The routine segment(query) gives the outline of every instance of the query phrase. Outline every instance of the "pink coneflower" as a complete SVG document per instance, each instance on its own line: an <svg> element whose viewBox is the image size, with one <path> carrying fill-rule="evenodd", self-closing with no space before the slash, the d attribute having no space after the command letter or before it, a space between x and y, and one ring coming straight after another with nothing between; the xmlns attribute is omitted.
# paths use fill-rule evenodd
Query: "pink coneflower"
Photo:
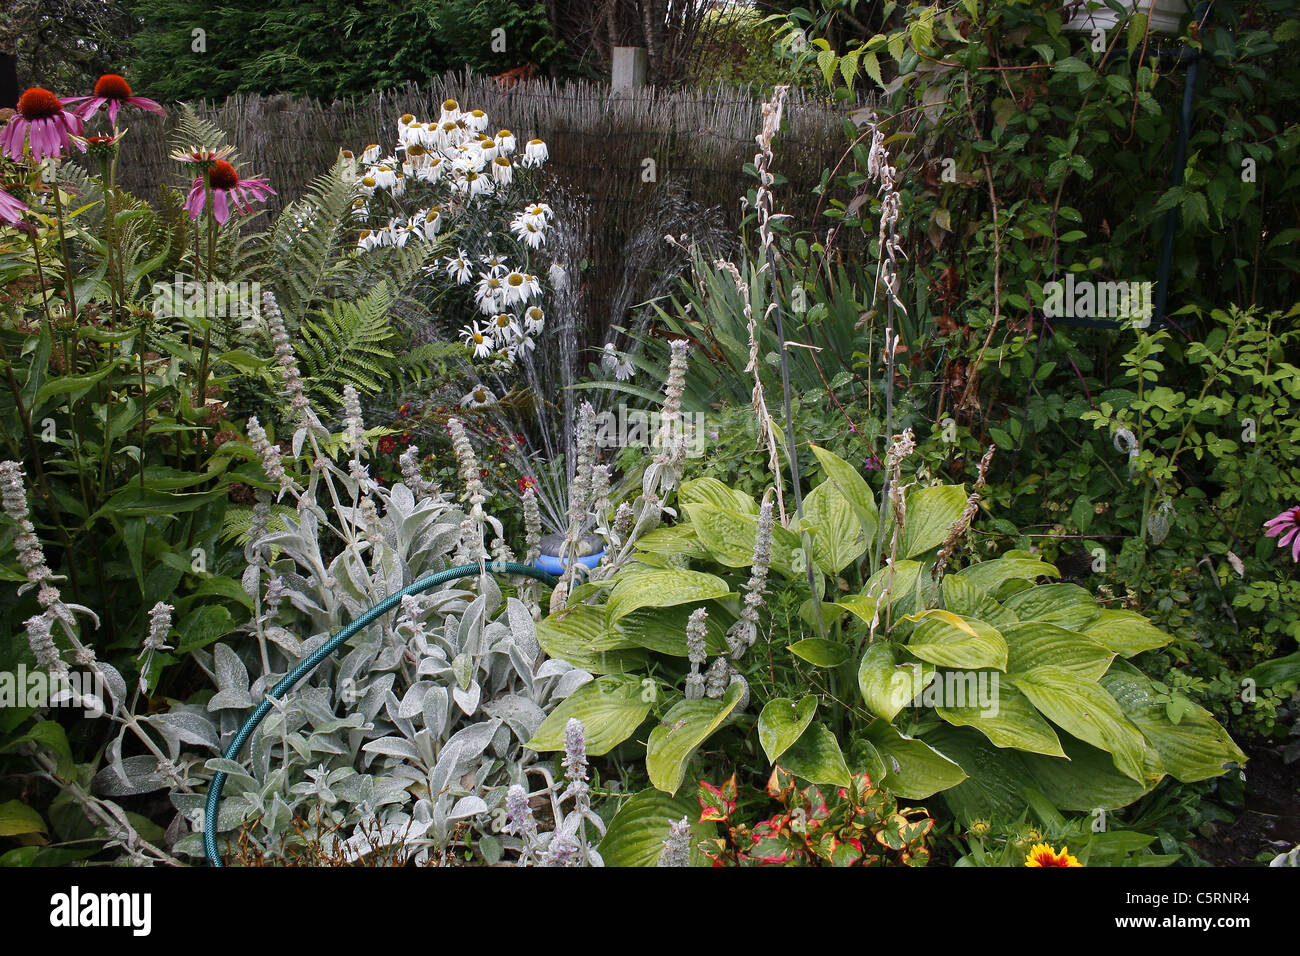
<svg viewBox="0 0 1300 956"><path fill-rule="evenodd" d="M127 105L150 111L160 115L165 115L164 109L156 102L150 99L133 95L131 87L122 76L114 74L105 74L100 77L94 87L93 95L69 98L64 103L68 105L78 104L73 110L83 121L88 120L102 107L107 104L110 124L116 125L117 116L122 107Z"/></svg>
<svg viewBox="0 0 1300 956"><path fill-rule="evenodd" d="M64 104L50 91L40 88L32 88L25 91L19 99L16 113L0 133L0 154L15 160L24 159L24 144L30 143L32 157L37 160L63 155L68 149L70 135L83 133L83 121L74 113L65 109Z"/></svg>
<svg viewBox="0 0 1300 956"><path fill-rule="evenodd" d="M1288 544L1292 544L1292 555L1293 561L1300 562L1300 506L1295 506L1284 511L1264 524L1265 532L1267 537L1280 537L1277 546L1282 549Z"/></svg>
<svg viewBox="0 0 1300 956"><path fill-rule="evenodd" d="M26 210L27 206L0 188L0 224L9 225L16 225L21 219L22 212Z"/></svg>
<svg viewBox="0 0 1300 956"><path fill-rule="evenodd" d="M217 160L210 165L207 174L212 193L213 213L218 223L224 224L229 218L229 206L232 202L242 212L252 212L252 203L262 201L275 192L264 178L241 179L233 166L225 160ZM203 178L199 177L195 181L188 195L185 206L192 219L197 220L203 211L205 204L205 186Z"/></svg>

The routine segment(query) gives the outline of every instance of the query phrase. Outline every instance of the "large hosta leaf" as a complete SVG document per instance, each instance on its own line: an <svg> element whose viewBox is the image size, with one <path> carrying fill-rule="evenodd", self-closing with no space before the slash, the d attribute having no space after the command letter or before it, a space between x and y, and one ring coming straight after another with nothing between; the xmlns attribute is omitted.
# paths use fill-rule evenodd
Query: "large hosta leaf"
<svg viewBox="0 0 1300 956"><path fill-rule="evenodd" d="M849 771L835 735L819 721L811 725L782 757L780 765L794 774L811 783L848 787L851 782Z"/></svg>
<svg viewBox="0 0 1300 956"><path fill-rule="evenodd" d="M1012 674L1031 672L1043 666L1058 667L1095 682L1104 673L1116 655L1113 651L1074 631L1041 621L1032 621L1003 627L1002 633L1009 647L1007 671Z"/></svg>
<svg viewBox="0 0 1300 956"><path fill-rule="evenodd" d="M817 708L816 696L807 695L796 704L791 698L777 698L770 701L764 706L758 721L759 740L769 761L773 763L798 740L812 721Z"/></svg>
<svg viewBox="0 0 1300 956"><path fill-rule="evenodd" d="M895 646L888 641L877 641L866 648L859 666L858 677L859 688L866 706L876 715L889 721L921 691L933 676L933 668L918 662L898 663Z"/></svg>
<svg viewBox="0 0 1300 956"><path fill-rule="evenodd" d="M695 534L695 530L689 523L670 527L656 528L642 535L637 539L636 546L640 551L663 555L687 555L693 557L704 557L705 549Z"/></svg>
<svg viewBox="0 0 1300 956"><path fill-rule="evenodd" d="M956 573L957 577L990 594L996 591L1001 584L1009 580L1033 581L1042 576L1060 578L1060 573L1054 566L1035 558L1012 557L1004 556L993 560L981 562L967 567Z"/></svg>
<svg viewBox="0 0 1300 956"><path fill-rule="evenodd" d="M654 698L639 678L627 675L601 677L581 687L557 706L525 746L539 752L563 750L565 726L570 718L578 718L584 725L588 755L601 756L633 734L649 713Z"/></svg>
<svg viewBox="0 0 1300 956"><path fill-rule="evenodd" d="M641 609L627 614L612 629L620 640L619 647L633 646L677 657L687 657L686 628L688 620L695 608L689 604L662 608L654 607ZM722 654L726 648L726 631L734 621L734 615L714 600L703 604L707 612L705 623L706 648L711 655Z"/></svg>
<svg viewBox="0 0 1300 956"><path fill-rule="evenodd" d="M608 628L606 608L601 606L577 604L550 615L537 624L537 641L549 656L562 659L593 673L620 673L645 661L645 653L628 649L636 647L622 635Z"/></svg>
<svg viewBox="0 0 1300 956"><path fill-rule="evenodd" d="M716 576L698 571L671 569L624 572L619 576L607 603L609 624L613 625L631 612L643 607L665 607L714 599L730 593L726 582Z"/></svg>
<svg viewBox="0 0 1300 956"><path fill-rule="evenodd" d="M908 616L907 620L918 622L907 644L908 651L920 659L942 666L969 669L992 668L998 670L1007 670L1008 646L1001 633L992 625L977 619L965 619L949 611L935 608Z"/></svg>
<svg viewBox="0 0 1300 956"><path fill-rule="evenodd" d="M1099 684L1064 669L1053 667L1040 667L1030 672L1010 675L1010 679L1030 700L1039 711L1059 726L1080 739L1112 754L1115 765L1125 775L1145 784L1144 765L1147 745L1140 731L1127 719L1119 705Z"/></svg>
<svg viewBox="0 0 1300 956"><path fill-rule="evenodd" d="M717 479L710 477L701 477L682 482L677 493L678 503L683 506L699 503L709 504L727 510L739 510L749 514L757 514L759 509L757 504L751 496L743 492L732 489Z"/></svg>
<svg viewBox="0 0 1300 956"><path fill-rule="evenodd" d="M1058 809L1085 812L1098 808L1119 809L1142 797L1150 789L1118 772L1107 754L1068 736L1061 739L1066 758L1048 756L998 748L972 729L945 725L926 733L924 738L960 765L970 778L943 793L943 797L957 818L967 821L976 819L1015 818L1028 804L1024 791L1029 787L1044 793Z"/></svg>
<svg viewBox="0 0 1300 956"><path fill-rule="evenodd" d="M640 792L621 804L598 848L606 867L654 867L658 863L671 823L686 818L692 822L691 854L691 866L707 866L707 860L698 849L698 844L716 835L716 824L700 822L700 807L693 795L685 794L675 797L652 788Z"/></svg>
<svg viewBox="0 0 1300 956"><path fill-rule="evenodd" d="M1183 782L1194 782L1223 774L1228 763L1244 764L1246 756L1209 712L1189 701L1185 701L1177 725L1168 718L1165 704L1156 699L1158 695L1147 678L1126 662L1120 662L1100 682L1158 753L1166 771Z"/></svg>
<svg viewBox="0 0 1300 956"><path fill-rule="evenodd" d="M963 706L940 706L935 708L937 714L950 724L971 727L979 731L996 746L1060 757L1065 757L1059 739L1048 723L1034 708L1026 697L1001 675L992 672L989 679L998 681L993 706L984 708L970 702Z"/></svg>
<svg viewBox="0 0 1300 956"><path fill-rule="evenodd" d="M685 506L697 539L711 558L724 566L738 568L747 568L752 565L754 545L757 533L757 516L734 509L727 510L708 503L700 502ZM801 546L798 536L774 522L772 533L772 566L785 575L792 574L790 553Z"/></svg>
<svg viewBox="0 0 1300 956"><path fill-rule="evenodd" d="M819 667L836 667L848 660L852 653L851 648L845 645L828 639L816 638L808 638L791 644L788 650L797 657Z"/></svg>
<svg viewBox="0 0 1300 956"><path fill-rule="evenodd" d="M1165 646L1172 641L1172 637L1153 625L1141 614L1125 610L1102 610L1096 619L1089 623L1083 631L1088 637L1104 645L1123 657L1131 657L1144 651Z"/></svg>
<svg viewBox="0 0 1300 956"><path fill-rule="evenodd" d="M965 771L946 756L921 740L903 736L893 726L883 719L877 719L867 729L865 736L882 758L887 772L883 782L884 786L901 796L911 799L923 799L958 784L967 777Z"/></svg>
<svg viewBox="0 0 1300 956"><path fill-rule="evenodd" d="M651 783L658 789L670 794L675 793L681 785L687 762L697 747L707 739L724 721L736 707L743 692L740 683L729 685L723 699L711 699L707 698L682 700L670 708L660 724L652 730L647 743L646 767Z"/></svg>
<svg viewBox="0 0 1300 956"><path fill-rule="evenodd" d="M1059 583L1028 588L1012 596L1002 603L1022 621L1043 621L1079 631L1098 619L1101 611L1090 593L1079 585Z"/></svg>
<svg viewBox="0 0 1300 956"><path fill-rule="evenodd" d="M876 534L878 520L878 510L874 495L863 477L852 465L830 452L814 444L810 446L819 463L826 472L828 481L832 483L851 507L862 526L868 541Z"/></svg>
<svg viewBox="0 0 1300 956"><path fill-rule="evenodd" d="M951 527L964 513L967 495L962 485L941 485L924 488L914 488L906 493L906 520L899 548L900 557L913 558L936 547L945 540Z"/></svg>
<svg viewBox="0 0 1300 956"><path fill-rule="evenodd" d="M833 482L827 481L814 488L804 500L804 525L811 537L813 557L819 569L827 574L835 575L864 554L869 542L853 508Z"/></svg>
<svg viewBox="0 0 1300 956"><path fill-rule="evenodd" d="M899 606L900 612L906 613L907 608L913 606L923 566L920 562L908 560L899 560L892 568L892 578L890 566L883 567L871 576L863 590L863 594L879 602L883 600L886 590L890 591L890 606Z"/></svg>
<svg viewBox="0 0 1300 956"><path fill-rule="evenodd" d="M947 610L964 617L972 617L985 621L1001 629L1004 625L1016 623L1018 619L1015 614L995 600L986 592L963 578L952 575L946 575L943 580L942 587L944 605Z"/></svg>

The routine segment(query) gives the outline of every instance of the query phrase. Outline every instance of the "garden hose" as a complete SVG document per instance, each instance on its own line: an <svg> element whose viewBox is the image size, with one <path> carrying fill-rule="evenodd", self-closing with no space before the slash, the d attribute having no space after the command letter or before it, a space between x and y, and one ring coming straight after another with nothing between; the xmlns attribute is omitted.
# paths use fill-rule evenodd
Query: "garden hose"
<svg viewBox="0 0 1300 956"><path fill-rule="evenodd" d="M404 597L420 593L438 585L486 571L527 576L552 586L558 583L558 578L533 566L510 562L487 562L483 565L473 564L453 567L428 576L385 598L338 631L333 637L302 661L271 690L244 723L223 755L226 760L235 760L255 730L272 708L272 700L282 698L330 654L357 633L397 606ZM216 840L218 809L227 774L218 771L213 777L206 801L204 831L204 846L208 862L215 867L224 867L218 854Z"/></svg>

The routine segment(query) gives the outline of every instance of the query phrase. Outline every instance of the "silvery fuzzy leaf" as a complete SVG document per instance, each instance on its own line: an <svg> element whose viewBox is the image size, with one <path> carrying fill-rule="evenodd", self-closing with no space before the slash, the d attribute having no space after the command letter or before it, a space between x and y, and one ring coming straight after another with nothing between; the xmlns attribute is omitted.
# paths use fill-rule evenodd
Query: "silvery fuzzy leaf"
<svg viewBox="0 0 1300 956"><path fill-rule="evenodd" d="M575 669L574 665L561 659L555 658L551 658L543 662L536 672L536 678L540 679L563 675L564 674Z"/></svg>
<svg viewBox="0 0 1300 956"><path fill-rule="evenodd" d="M157 759L150 754L124 758L117 767L107 767L96 773L92 781L92 790L97 794L110 797L130 796L147 793L168 787L172 783L167 775L159 772Z"/></svg>
<svg viewBox="0 0 1300 956"><path fill-rule="evenodd" d="M220 690L235 690L247 695L249 688L249 677L247 669L237 653L226 644L216 644L214 649L217 685Z"/></svg>
<svg viewBox="0 0 1300 956"><path fill-rule="evenodd" d="M487 812L488 806L480 797L471 795L460 798L452 808L448 815L448 819L455 820L475 816Z"/></svg>
<svg viewBox="0 0 1300 956"><path fill-rule="evenodd" d="M458 686L452 687L452 695L456 704L467 716L471 716L477 711L481 693L480 685L476 681L472 681L468 689L463 690Z"/></svg>
<svg viewBox="0 0 1300 956"><path fill-rule="evenodd" d="M416 502L413 492L402 483L393 484L388 491L388 498L385 516L403 520L416 512Z"/></svg>
<svg viewBox="0 0 1300 956"><path fill-rule="evenodd" d="M173 737L183 743L200 746L206 746L214 750L220 750L216 729L210 721L194 713L180 712L171 712L143 718L159 729L166 736Z"/></svg>
<svg viewBox="0 0 1300 956"><path fill-rule="evenodd" d="M462 753L462 746L453 739L444 744L437 762L429 775L428 784L430 794L436 797L446 789L457 774L457 769L461 761ZM435 819L437 802L435 800Z"/></svg>
<svg viewBox="0 0 1300 956"><path fill-rule="evenodd" d="M404 719L410 719L422 713L425 697L434 684L428 681L417 681L408 688L401 701L398 712L398 716Z"/></svg>
<svg viewBox="0 0 1300 956"><path fill-rule="evenodd" d="M567 697L579 688L593 679L592 675L587 672L574 668L566 673L560 678L552 692L551 700L559 700Z"/></svg>
<svg viewBox="0 0 1300 956"><path fill-rule="evenodd" d="M367 722L373 721L383 706L395 679L394 673L387 673L382 675L369 686L362 700L360 709Z"/></svg>
<svg viewBox="0 0 1300 956"><path fill-rule="evenodd" d="M363 752L370 754L400 757L414 761L419 761L419 755L415 746L407 739L395 736L389 736L367 742L362 748Z"/></svg>
<svg viewBox="0 0 1300 956"><path fill-rule="evenodd" d="M412 722L398 716L400 703L396 696L390 692L387 696L385 704L385 712L392 724L401 734L409 739L415 738L416 730Z"/></svg>
<svg viewBox="0 0 1300 956"><path fill-rule="evenodd" d="M350 753L350 749L341 743L334 735L326 733L313 733L307 741L307 748L309 752L305 759L312 759L313 754L322 753L341 755Z"/></svg>
<svg viewBox="0 0 1300 956"><path fill-rule="evenodd" d="M438 738L442 736L446 730L449 716L449 695L446 688L439 686L433 686L426 695L423 702L422 711L425 728Z"/></svg>
<svg viewBox="0 0 1300 956"><path fill-rule="evenodd" d="M260 567L255 564L251 564L245 570L241 578L241 585L250 598L256 599L260 591Z"/></svg>
<svg viewBox="0 0 1300 956"><path fill-rule="evenodd" d="M484 712L490 716L502 719L522 742L531 739L545 719L545 712L533 701L520 695L508 694L484 705Z"/></svg>
<svg viewBox="0 0 1300 956"><path fill-rule="evenodd" d="M440 648L430 648L434 652L422 658L417 666L416 673L417 678L426 677L441 677L450 673L451 668L445 655Z"/></svg>
<svg viewBox="0 0 1300 956"><path fill-rule="evenodd" d="M508 627L499 620L488 623L484 630L484 642L490 650L500 653L506 653L503 643L513 642L513 637Z"/></svg>
<svg viewBox="0 0 1300 956"><path fill-rule="evenodd" d="M309 428L305 425L295 430L291 442L292 454L294 458L300 458L302 452Z"/></svg>
<svg viewBox="0 0 1300 956"><path fill-rule="evenodd" d="M210 698L207 704L207 709L211 712L226 709L244 710L253 706L253 701L247 692L242 692L235 689L219 691Z"/></svg>
<svg viewBox="0 0 1300 956"><path fill-rule="evenodd" d="M516 645L531 659L535 660L541 651L537 641L535 623L526 605L516 598L512 597L507 600L506 617Z"/></svg>
<svg viewBox="0 0 1300 956"><path fill-rule="evenodd" d="M501 723L499 719L494 718L473 724L459 730L450 737L444 747L455 745L460 749L463 761L467 763L478 758L488 746L494 733Z"/></svg>
<svg viewBox="0 0 1300 956"><path fill-rule="evenodd" d="M396 669L404 659L405 652L403 647L395 643L387 643L380 650L371 669L379 671Z"/></svg>
<svg viewBox="0 0 1300 956"><path fill-rule="evenodd" d="M493 736L490 748L492 753L499 758L506 759L515 749L515 738L512 729L503 723Z"/></svg>
<svg viewBox="0 0 1300 956"><path fill-rule="evenodd" d="M283 627L276 625L268 626L264 631L266 638L286 652L292 659L301 659L302 642L294 635Z"/></svg>
<svg viewBox="0 0 1300 956"><path fill-rule="evenodd" d="M114 705L113 710L116 711L126 699L126 684L120 673L109 663L97 660L93 665L102 678Z"/></svg>
<svg viewBox="0 0 1300 956"><path fill-rule="evenodd" d="M524 683L530 692L534 692L534 679L532 669L535 656L530 655L516 644L511 644L509 648L509 659L512 668Z"/></svg>

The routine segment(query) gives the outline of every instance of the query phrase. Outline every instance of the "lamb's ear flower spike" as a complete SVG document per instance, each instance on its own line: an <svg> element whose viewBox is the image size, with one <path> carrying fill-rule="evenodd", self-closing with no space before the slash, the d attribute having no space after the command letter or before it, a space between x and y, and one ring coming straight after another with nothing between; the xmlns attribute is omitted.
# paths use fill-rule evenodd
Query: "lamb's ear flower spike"
<svg viewBox="0 0 1300 956"><path fill-rule="evenodd" d="M691 827L689 818L684 816L681 820L670 823L668 838L663 843L663 848L657 863L657 867L685 867L689 865Z"/></svg>

